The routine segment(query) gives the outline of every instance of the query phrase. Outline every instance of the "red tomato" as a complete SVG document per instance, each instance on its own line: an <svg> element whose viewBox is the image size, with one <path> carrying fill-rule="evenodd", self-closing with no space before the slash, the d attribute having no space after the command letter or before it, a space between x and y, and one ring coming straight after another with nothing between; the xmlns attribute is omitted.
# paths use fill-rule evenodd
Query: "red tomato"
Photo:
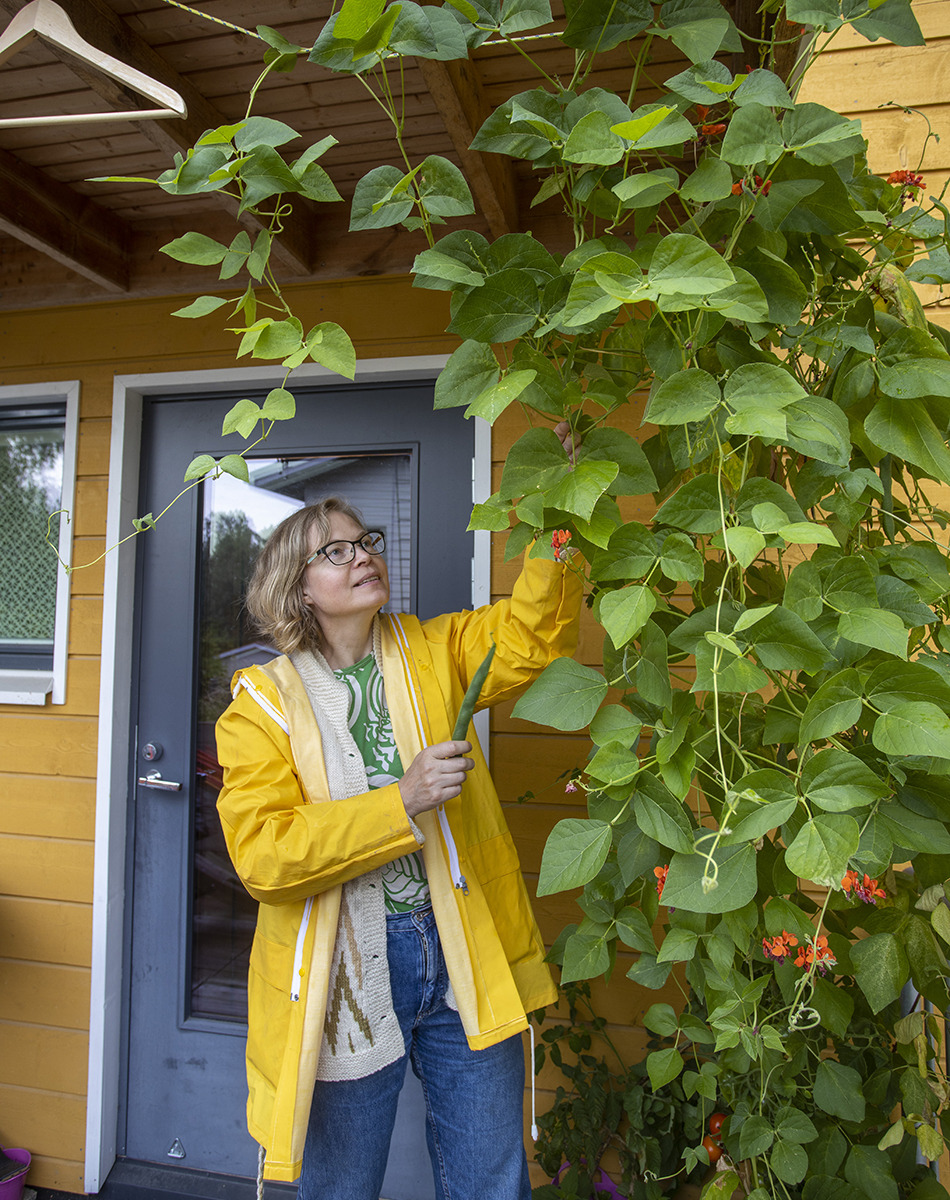
<svg viewBox="0 0 950 1200"><path fill-rule="evenodd" d="M706 1150L711 1164L715 1164L719 1160L722 1155L722 1150L718 1143L710 1136L707 1135L704 1139L702 1145Z"/></svg>
<svg viewBox="0 0 950 1200"><path fill-rule="evenodd" d="M711 1115L709 1122L709 1131L712 1136L716 1138L720 1138L720 1131L726 1115L718 1112Z"/></svg>

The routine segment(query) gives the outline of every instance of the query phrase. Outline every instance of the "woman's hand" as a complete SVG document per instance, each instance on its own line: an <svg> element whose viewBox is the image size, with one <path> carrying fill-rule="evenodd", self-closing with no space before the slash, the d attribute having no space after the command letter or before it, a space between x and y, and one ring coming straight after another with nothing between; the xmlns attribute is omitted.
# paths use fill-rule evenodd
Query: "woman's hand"
<svg viewBox="0 0 950 1200"><path fill-rule="evenodd" d="M428 747L419 753L398 783L399 790L408 816L413 819L418 813L433 809L460 794L468 771L474 768L474 760L462 756L473 748L468 741L447 741Z"/></svg>

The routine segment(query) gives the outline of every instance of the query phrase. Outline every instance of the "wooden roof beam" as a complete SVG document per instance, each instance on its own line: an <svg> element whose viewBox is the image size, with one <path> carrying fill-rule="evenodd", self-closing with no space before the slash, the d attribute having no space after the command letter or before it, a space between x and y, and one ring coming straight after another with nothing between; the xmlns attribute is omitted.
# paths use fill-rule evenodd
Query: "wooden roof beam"
<svg viewBox="0 0 950 1200"><path fill-rule="evenodd" d="M0 149L0 230L25 243L113 293L125 292L129 288L131 229L107 209L7 152Z"/></svg>
<svg viewBox="0 0 950 1200"><path fill-rule="evenodd" d="M519 222L514 171L509 161L501 155L473 151L470 146L483 122L489 114L489 107L473 63L467 59L446 62L419 58L416 62L451 138L478 207L484 216L494 237L517 231Z"/></svg>
<svg viewBox="0 0 950 1200"><path fill-rule="evenodd" d="M69 14L78 32L92 45L177 91L184 98L189 114L185 119L145 120L137 124L142 133L169 155L190 149L206 130L231 122L102 0L69 0ZM304 198L294 197L294 210L283 222L283 231L274 242L274 253L294 274L310 274L315 254L313 232L317 215L313 205ZM88 86L117 111L148 108L150 104L144 97L127 89L123 85L55 47L47 45ZM207 194L237 216L237 201L221 192ZM0 8L14 15L24 6L21 0L0 0ZM257 228L261 223L249 213L240 218L241 223Z"/></svg>

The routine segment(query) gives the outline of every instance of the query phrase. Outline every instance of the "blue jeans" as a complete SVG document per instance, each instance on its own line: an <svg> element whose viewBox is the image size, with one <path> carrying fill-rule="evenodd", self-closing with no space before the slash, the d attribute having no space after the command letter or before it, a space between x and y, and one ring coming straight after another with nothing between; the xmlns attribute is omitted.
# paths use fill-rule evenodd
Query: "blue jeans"
<svg viewBox="0 0 950 1200"><path fill-rule="evenodd" d="M387 948L394 1008L407 1051L397 1062L361 1080L315 1083L297 1200L378 1200L383 1182L399 1094L409 1061L423 1088L427 1112L427 1142L438 1200L530 1200L531 1190L523 1141L524 1058L520 1034L482 1051L469 1050L459 1016L444 1003L448 978L432 910L428 905L413 912L387 915Z"/></svg>

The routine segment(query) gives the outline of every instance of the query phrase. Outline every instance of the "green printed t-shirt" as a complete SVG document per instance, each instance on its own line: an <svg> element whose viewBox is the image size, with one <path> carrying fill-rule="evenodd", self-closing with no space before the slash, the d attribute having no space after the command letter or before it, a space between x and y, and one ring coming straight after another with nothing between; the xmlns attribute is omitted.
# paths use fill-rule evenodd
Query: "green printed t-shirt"
<svg viewBox="0 0 950 1200"><path fill-rule="evenodd" d="M378 788L397 782L404 772L394 737L384 691L383 680L373 656L369 654L354 666L334 671L335 676L346 683L350 691L348 727L362 757L370 788ZM410 911L429 902L429 891L421 851L416 850L385 865L382 870L386 910L393 913Z"/></svg>

